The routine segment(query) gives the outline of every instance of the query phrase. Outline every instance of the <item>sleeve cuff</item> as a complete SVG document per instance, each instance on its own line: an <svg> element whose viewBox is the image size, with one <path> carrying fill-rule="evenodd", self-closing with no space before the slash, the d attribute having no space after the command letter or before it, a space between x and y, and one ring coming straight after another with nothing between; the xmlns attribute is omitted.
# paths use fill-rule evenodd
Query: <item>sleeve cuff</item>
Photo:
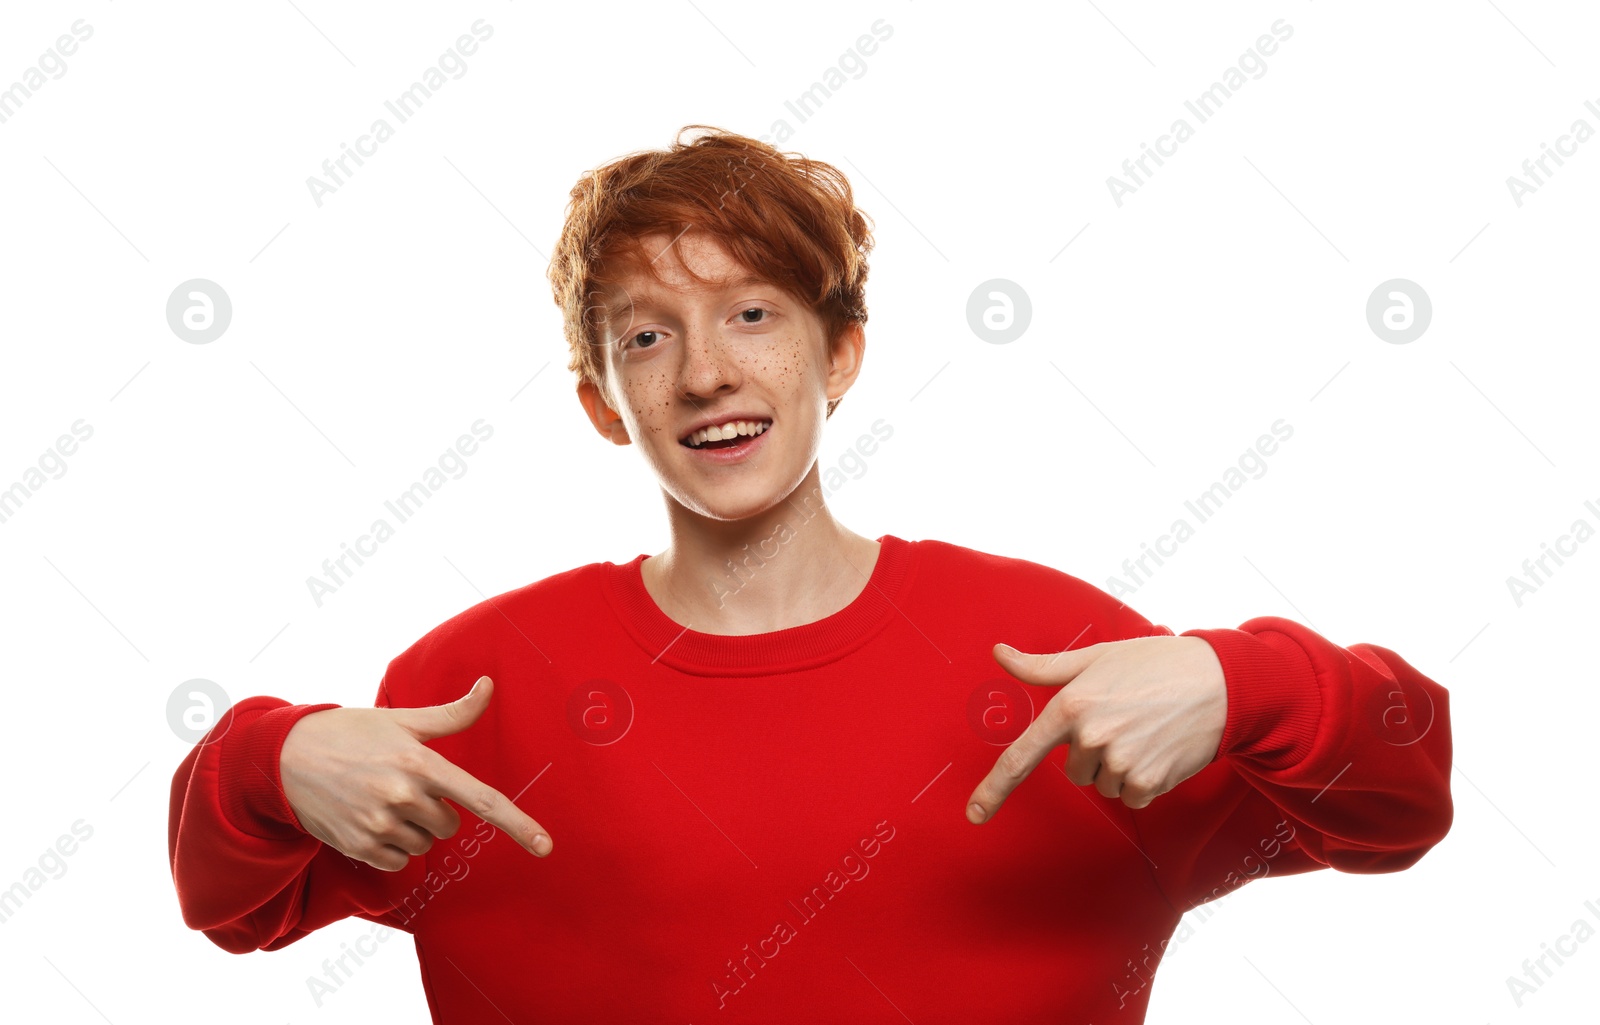
<svg viewBox="0 0 1600 1025"><path fill-rule="evenodd" d="M1197 629L1179 635L1200 637L1212 646L1223 669L1228 699L1226 721L1217 756L1245 757L1266 768L1287 768L1305 759L1312 749L1322 717L1322 698L1310 657L1292 638L1272 630L1255 633L1237 629Z"/></svg>
<svg viewBox="0 0 1600 1025"><path fill-rule="evenodd" d="M220 799L223 813L235 827L248 834L265 838L283 838L305 834L283 791L280 774L280 757L285 736L302 717L313 712L340 707L336 704L282 705L246 720L234 721L231 709L224 730L217 732L217 740L225 733L228 741L222 747L219 769Z"/></svg>

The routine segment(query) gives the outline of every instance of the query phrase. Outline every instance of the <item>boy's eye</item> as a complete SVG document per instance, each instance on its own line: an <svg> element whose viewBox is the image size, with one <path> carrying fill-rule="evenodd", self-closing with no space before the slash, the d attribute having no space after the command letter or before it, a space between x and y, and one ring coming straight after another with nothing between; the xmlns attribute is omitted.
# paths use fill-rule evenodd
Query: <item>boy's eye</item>
<svg viewBox="0 0 1600 1025"><path fill-rule="evenodd" d="M623 348L647 348L657 340L654 336L659 336L660 333L652 330L644 330L622 341ZM761 307L750 307L739 314L744 323L751 324L762 323L771 318L773 312ZM650 340L640 342L646 336L653 336ZM751 313L758 316L751 318Z"/></svg>

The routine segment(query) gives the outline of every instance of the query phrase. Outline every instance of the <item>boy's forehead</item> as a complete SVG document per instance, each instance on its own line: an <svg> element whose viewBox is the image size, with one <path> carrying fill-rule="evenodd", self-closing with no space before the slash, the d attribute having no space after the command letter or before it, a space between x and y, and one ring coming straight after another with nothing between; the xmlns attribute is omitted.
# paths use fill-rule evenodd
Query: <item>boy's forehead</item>
<svg viewBox="0 0 1600 1025"><path fill-rule="evenodd" d="M760 278L753 269L734 258L718 239L690 229L675 235L654 232L641 238L641 249L620 256L615 271L611 303L625 305L630 294L635 302L666 295L692 295L728 287L738 287Z"/></svg>

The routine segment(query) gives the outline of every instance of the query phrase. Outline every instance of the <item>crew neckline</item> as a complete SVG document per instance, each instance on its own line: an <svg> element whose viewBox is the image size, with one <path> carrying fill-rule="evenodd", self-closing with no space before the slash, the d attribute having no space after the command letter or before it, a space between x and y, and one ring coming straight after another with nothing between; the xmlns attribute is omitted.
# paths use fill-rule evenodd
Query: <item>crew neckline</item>
<svg viewBox="0 0 1600 1025"><path fill-rule="evenodd" d="M814 668L840 658L864 644L897 613L897 603L915 567L916 544L887 533L876 539L880 546L876 562L862 590L847 606L828 616L807 624L759 634L731 635L704 633L674 621L660 609L644 584L641 565L651 555L642 553L625 563L603 562L602 583L605 594L624 629L652 661L690 674L713 676L759 676Z"/></svg>

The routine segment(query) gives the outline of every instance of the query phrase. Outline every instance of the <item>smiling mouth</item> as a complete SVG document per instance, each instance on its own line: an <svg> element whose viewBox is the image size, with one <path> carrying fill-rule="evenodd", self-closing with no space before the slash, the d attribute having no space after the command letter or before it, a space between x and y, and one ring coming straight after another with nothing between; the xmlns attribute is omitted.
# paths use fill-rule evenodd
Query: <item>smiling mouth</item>
<svg viewBox="0 0 1600 1025"><path fill-rule="evenodd" d="M693 449L722 449L735 447L765 433L772 425L771 420L757 420L755 421L733 421L718 427L712 427L699 430L680 440L680 444Z"/></svg>

